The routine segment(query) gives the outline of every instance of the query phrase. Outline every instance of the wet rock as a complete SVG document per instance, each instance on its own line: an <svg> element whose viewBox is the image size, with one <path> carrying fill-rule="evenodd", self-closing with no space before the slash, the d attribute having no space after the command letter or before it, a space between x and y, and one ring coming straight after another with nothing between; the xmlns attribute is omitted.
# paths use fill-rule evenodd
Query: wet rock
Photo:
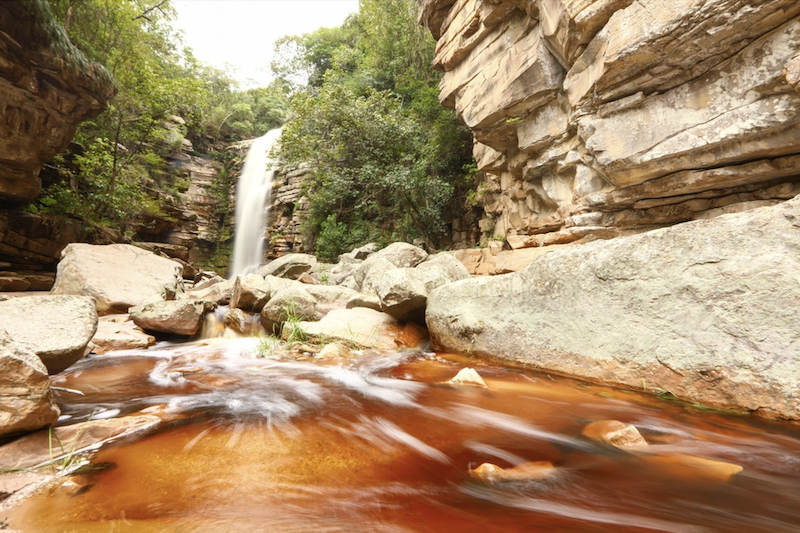
<svg viewBox="0 0 800 533"><path fill-rule="evenodd" d="M224 321L225 326L240 334L244 334L248 331L250 322L250 315L249 315L240 309L232 308L225 314Z"/></svg>
<svg viewBox="0 0 800 533"><path fill-rule="evenodd" d="M98 320L95 302L92 298L84 296L64 296L38 295L10 299L0 303L0 323L14 341L26 347L38 355L47 368L50 374L55 374L67 368L85 355L87 346L97 330Z"/></svg>
<svg viewBox="0 0 800 533"><path fill-rule="evenodd" d="M546 479L554 475L557 470L551 462L547 461L535 461L521 464L512 468L505 469L491 463L484 463L472 470L468 471L468 475L477 481L488 484L492 484L506 482L515 482L533 481Z"/></svg>
<svg viewBox="0 0 800 533"><path fill-rule="evenodd" d="M200 329L204 315L217 307L214 302L198 300L181 300L173 301L158 302L132 308L130 314L131 318L135 324L144 330L188 336L196 335Z"/></svg>
<svg viewBox="0 0 800 533"><path fill-rule="evenodd" d="M674 455L649 455L642 458L647 462L664 468L668 474L693 479L708 479L727 482L735 475L745 470L741 465L682 454Z"/></svg>
<svg viewBox="0 0 800 533"><path fill-rule="evenodd" d="M183 290L182 266L175 262L130 245L116 244L102 246L76 243L67 246L63 252L52 294L90 296L95 298L98 314L127 313L130 307L172 299Z"/></svg>
<svg viewBox="0 0 800 533"><path fill-rule="evenodd" d="M583 435L593 440L611 445L621 449L627 449L647 446L648 444L635 426L614 420L604 420L590 423L581 431Z"/></svg>
<svg viewBox="0 0 800 533"><path fill-rule="evenodd" d="M76 459L79 454L134 434L138 434L155 428L161 420L156 416L150 415L142 415L103 420L96 420L55 428L51 431L40 431L26 436L0 447L0 469L7 470L27 469L52 464L60 466Z"/></svg>
<svg viewBox="0 0 800 533"><path fill-rule="evenodd" d="M471 368L463 368L452 378L446 382L446 384L456 386L470 386L484 388L488 388L485 382L478 372Z"/></svg>
<svg viewBox="0 0 800 533"><path fill-rule="evenodd" d="M296 280L301 274L309 272L317 263L317 259L313 255L296 253L292 253L281 257L258 269L255 273L263 277L272 275L278 277L292 279Z"/></svg>
<svg viewBox="0 0 800 533"><path fill-rule="evenodd" d="M263 277L257 274L249 274L244 276L238 276L234 282L233 290L230 302L230 307L241 309L244 311L256 313L260 312L271 296L271 290L270 286Z"/></svg>
<svg viewBox="0 0 800 533"><path fill-rule="evenodd" d="M34 352L12 340L1 326L0 328L0 435L36 430L54 423L60 414L51 391L47 369Z"/></svg>
<svg viewBox="0 0 800 533"><path fill-rule="evenodd" d="M317 356L320 359L345 359L351 357L352 353L348 347L340 343L329 343L322 347Z"/></svg>
<svg viewBox="0 0 800 533"><path fill-rule="evenodd" d="M107 315L99 319L97 331L91 341L94 346L93 352L101 355L111 351L135 349L143 349L155 344L156 338L147 334L130 319L130 314L123 315Z"/></svg>
<svg viewBox="0 0 800 533"><path fill-rule="evenodd" d="M428 295L426 320L434 349L491 356L531 365L540 370L640 388L645 378L648 388L668 389L679 397L708 405L751 409L768 416L800 419L797 387L800 377L797 346L800 342L800 305L800 287L795 281L800 271L800 196L773 207L690 222L636 235L566 247L539 258L523 271L501 276L464 280L442 286Z"/></svg>

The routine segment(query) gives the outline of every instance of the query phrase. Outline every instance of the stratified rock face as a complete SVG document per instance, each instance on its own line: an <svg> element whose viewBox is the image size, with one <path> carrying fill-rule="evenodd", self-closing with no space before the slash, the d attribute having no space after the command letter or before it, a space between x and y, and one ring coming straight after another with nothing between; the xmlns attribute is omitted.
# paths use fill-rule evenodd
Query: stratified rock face
<svg viewBox="0 0 800 533"><path fill-rule="evenodd" d="M0 303L0 323L14 341L35 353L42 361L50 374L56 374L71 366L85 355L87 345L97 331L98 319L94 299L86 296L70 296L43 295L13 298Z"/></svg>
<svg viewBox="0 0 800 533"><path fill-rule="evenodd" d="M63 29L53 19L45 0L21 0L0 3L0 118L0 202L23 202L33 200L39 193L42 184L38 176L42 164L66 148L80 122L96 116L105 109L107 100L114 96L116 89L109 74L100 66L89 62L70 42Z"/></svg>
<svg viewBox="0 0 800 533"><path fill-rule="evenodd" d="M428 297L426 319L434 348L509 359L546 371L650 390L667 390L682 398L711 405L745 408L766 415L800 419L800 209L800 197L775 206L681 224L633 236L566 247L536 259L527 269L512 274L459 281L436 289Z"/></svg>
<svg viewBox="0 0 800 533"><path fill-rule="evenodd" d="M47 370L41 360L31 351L13 341L4 330L0 327L0 435L38 429L54 423L60 415L60 411L56 405L52 394Z"/></svg>
<svg viewBox="0 0 800 533"><path fill-rule="evenodd" d="M480 224L485 236L516 236L513 248L543 246L617 236L784 201L800 193L800 44L800 2L788 0L423 0L420 20L438 40L434 67L445 72L440 85L440 101L456 110L475 135L474 157L488 178L479 191L487 216Z"/></svg>
<svg viewBox="0 0 800 533"><path fill-rule="evenodd" d="M99 246L73 242L64 249L54 285L51 292L55 294L82 295L95 297L98 314L127 313L130 307L166 300L171 300L183 292L182 265L134 246L121 244Z"/></svg>

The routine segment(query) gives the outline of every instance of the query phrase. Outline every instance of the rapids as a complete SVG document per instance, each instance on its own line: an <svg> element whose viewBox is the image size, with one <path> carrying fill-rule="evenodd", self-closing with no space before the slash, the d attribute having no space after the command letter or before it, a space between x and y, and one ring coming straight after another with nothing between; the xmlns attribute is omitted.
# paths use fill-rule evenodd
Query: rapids
<svg viewBox="0 0 800 533"><path fill-rule="evenodd" d="M64 425L91 419L158 413L162 423L151 433L103 447L93 459L91 468L74 475L86 490L72 492L58 488L32 498L7 513L8 527L26 532L472 532L797 532L800 528L800 432L797 425L698 409L660 397L607 388L451 355L414 350L391 352L364 351L359 358L324 362L279 351L271 358L256 358L256 338L228 340L217 339L88 357L54 379ZM649 452L626 452L588 440L580 434L587 423L611 418L634 424L651 444ZM556 474L545 479L482 484L469 477L468 471L486 461L509 468L528 461L551 461ZM738 464L745 468L727 483L690 468L674 468L648 459L652 454L686 454ZM467 365L478 370L490 389L452 387L441 384Z"/></svg>

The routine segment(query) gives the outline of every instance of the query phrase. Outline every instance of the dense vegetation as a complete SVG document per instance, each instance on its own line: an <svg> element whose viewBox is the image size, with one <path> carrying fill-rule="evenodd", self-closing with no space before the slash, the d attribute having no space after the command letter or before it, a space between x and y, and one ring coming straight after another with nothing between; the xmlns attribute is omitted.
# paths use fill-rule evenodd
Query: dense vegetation
<svg viewBox="0 0 800 533"><path fill-rule="evenodd" d="M117 230L133 237L150 221L170 222L189 183L165 162L189 139L195 151L226 161L232 155L226 148L229 142L258 136L294 117L284 128L282 157L291 164L311 163L313 170L304 187L310 200L310 213L303 225L306 241L320 255L330 259L353 246L373 240L420 239L432 247L447 245L449 220L463 212L474 172L469 131L437 101L439 74L430 67L435 42L416 22L418 8L414 0L361 0L359 11L338 28L322 28L310 34L283 38L276 44L275 80L269 87L241 90L230 73L198 62L170 25L176 15L168 0L47 0L55 19L63 25L71 41L91 60L104 65L114 78L119 92L102 115L80 126L70 150L56 158L43 174L44 192L28 209L32 211L73 216L97 226ZM214 188L227 198L227 187Z"/></svg>
<svg viewBox="0 0 800 533"><path fill-rule="evenodd" d="M354 246L372 240L384 241L421 239L432 249L448 243L448 221L464 212L469 191L474 190L471 135L450 110L443 109L438 100L439 74L430 67L436 45L429 33L417 24L417 4L412 0L361 0L359 12L337 28L323 28L310 34L285 38L277 44L278 58L272 68L278 77L295 90L290 105L295 118L285 126L282 140L283 156L292 163L310 162L314 171L305 183L310 202L310 214L303 224L307 242L313 242L319 256L330 259Z"/></svg>
<svg viewBox="0 0 800 533"><path fill-rule="evenodd" d="M198 62L171 27L176 14L168 1L148 0L48 0L54 18L63 25L71 41L90 59L106 67L113 77L119 92L99 117L80 125L70 150L56 158L43 175L43 194L28 209L32 211L72 216L97 226L117 230L132 236L145 224L156 219L170 221L179 198L189 184L164 162L180 148L185 139L189 139L195 150L206 152L221 148L226 142L258 136L284 123L287 107L286 92L277 85L241 91L230 74Z"/></svg>

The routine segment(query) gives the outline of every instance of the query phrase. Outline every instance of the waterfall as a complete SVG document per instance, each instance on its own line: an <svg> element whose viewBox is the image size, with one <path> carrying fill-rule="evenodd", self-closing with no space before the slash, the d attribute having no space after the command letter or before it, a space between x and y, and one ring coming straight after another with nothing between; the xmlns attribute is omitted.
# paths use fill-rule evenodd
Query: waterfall
<svg viewBox="0 0 800 533"><path fill-rule="evenodd" d="M255 140L248 151L236 189L235 236L232 260L229 273L230 279L255 269L264 259L264 237L266 230L267 213L271 199L272 180L275 172L271 167L273 162L268 155L280 138L281 129L276 129Z"/></svg>

